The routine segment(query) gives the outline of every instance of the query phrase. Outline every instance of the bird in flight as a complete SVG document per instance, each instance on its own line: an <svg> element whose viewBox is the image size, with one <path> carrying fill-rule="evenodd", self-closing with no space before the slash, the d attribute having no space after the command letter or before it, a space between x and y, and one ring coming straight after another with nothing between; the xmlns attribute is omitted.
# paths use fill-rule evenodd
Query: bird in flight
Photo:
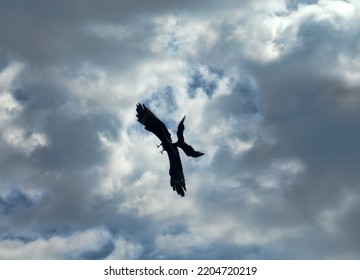
<svg viewBox="0 0 360 280"><path fill-rule="evenodd" d="M165 151L167 152L170 164L169 174L170 176L170 185L172 186L173 190L183 197L185 195L186 187L183 171L182 165L178 148L180 148L184 151L187 156L195 157L199 157L205 154L204 153L197 151L192 147L185 142L183 134L185 127L184 125L185 115L178 125L177 134L178 141L174 143L172 142L171 135L168 130L164 123L160 120L143 104L138 103L136 108L137 114L137 120L146 127L145 129L155 134L161 141L160 145L157 145L158 147L162 146L163 150L161 152Z"/></svg>

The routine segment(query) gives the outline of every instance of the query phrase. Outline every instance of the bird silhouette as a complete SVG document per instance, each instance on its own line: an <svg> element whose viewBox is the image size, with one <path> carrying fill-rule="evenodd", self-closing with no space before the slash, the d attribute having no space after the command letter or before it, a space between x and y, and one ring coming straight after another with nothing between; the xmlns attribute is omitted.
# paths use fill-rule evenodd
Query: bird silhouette
<svg viewBox="0 0 360 280"><path fill-rule="evenodd" d="M161 152L166 151L168 155L170 166L169 172L170 178L170 184L174 191L183 197L185 194L186 188L185 179L183 171L182 165L178 148L180 148L184 151L187 156L194 157L199 157L205 154L204 153L197 151L192 147L185 142L183 134L185 128L184 124L185 116L183 118L180 122L178 126L177 133L178 141L174 143L172 142L171 135L168 130L164 123L160 120L143 104L138 103L136 108L137 114L137 119L140 123L144 125L145 129L155 134L161 141L160 145L156 145L159 147L162 146L163 150Z"/></svg>

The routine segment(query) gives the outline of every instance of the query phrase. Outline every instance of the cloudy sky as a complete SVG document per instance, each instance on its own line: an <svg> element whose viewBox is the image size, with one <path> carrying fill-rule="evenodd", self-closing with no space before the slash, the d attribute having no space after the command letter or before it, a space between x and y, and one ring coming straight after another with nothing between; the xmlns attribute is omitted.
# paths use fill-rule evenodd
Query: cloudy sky
<svg viewBox="0 0 360 280"><path fill-rule="evenodd" d="M207 1L124 0L90 1L0 0L0 259L345 259L360 258L360 174L360 2L356 0L340 1L325 0ZM144 103L167 125L175 140L177 124L185 114L185 140L207 155L196 159L181 154L188 190L184 199L173 192L169 184L167 156L159 154L159 140L136 121L135 108L137 102Z"/></svg>

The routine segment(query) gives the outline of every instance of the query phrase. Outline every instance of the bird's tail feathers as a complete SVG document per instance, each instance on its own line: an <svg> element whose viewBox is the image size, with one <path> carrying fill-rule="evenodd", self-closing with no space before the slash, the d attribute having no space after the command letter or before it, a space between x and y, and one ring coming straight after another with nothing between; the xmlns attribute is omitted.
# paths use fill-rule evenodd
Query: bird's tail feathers
<svg viewBox="0 0 360 280"><path fill-rule="evenodd" d="M176 178L172 177L170 179L170 185L172 186L173 190L177 192L177 193L183 197L184 196L185 196L186 187L185 185L185 181L184 179L180 179L180 180Z"/></svg>

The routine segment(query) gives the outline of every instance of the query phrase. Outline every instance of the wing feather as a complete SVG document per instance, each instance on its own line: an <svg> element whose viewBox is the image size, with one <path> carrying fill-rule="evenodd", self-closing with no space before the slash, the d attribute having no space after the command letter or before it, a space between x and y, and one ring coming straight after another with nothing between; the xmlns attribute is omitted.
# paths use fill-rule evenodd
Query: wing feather
<svg viewBox="0 0 360 280"><path fill-rule="evenodd" d="M182 120L180 122L178 126L177 134L178 140L175 144L176 144L176 146L180 148L184 151L187 156L195 157L199 157L203 155L204 155L204 153L197 151L191 146L186 143L184 139L183 133L185 129L184 123L185 117L185 115Z"/></svg>
<svg viewBox="0 0 360 280"><path fill-rule="evenodd" d="M160 120L143 104L138 103L136 108L137 114L137 120L146 127L145 128L145 129L153 133L159 138L162 143L167 142L172 142L171 137L171 135L168 130L164 123Z"/></svg>

